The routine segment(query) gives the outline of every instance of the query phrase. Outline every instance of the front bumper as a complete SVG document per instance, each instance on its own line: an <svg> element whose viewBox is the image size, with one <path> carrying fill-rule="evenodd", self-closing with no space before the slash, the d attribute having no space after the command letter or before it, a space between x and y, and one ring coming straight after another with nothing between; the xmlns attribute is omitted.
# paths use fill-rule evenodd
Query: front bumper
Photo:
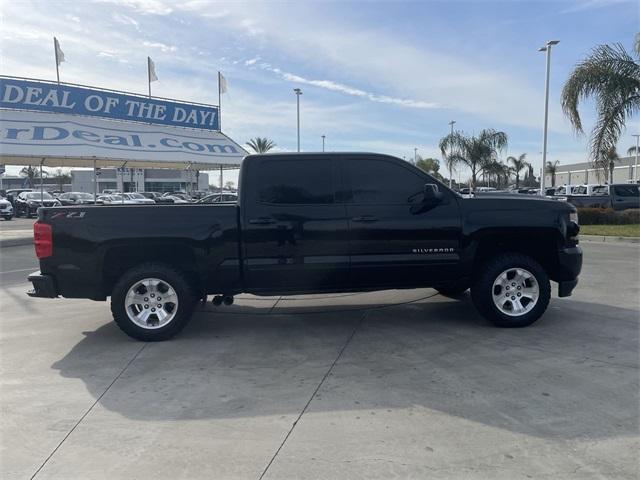
<svg viewBox="0 0 640 480"><path fill-rule="evenodd" d="M583 254L582 249L578 246L562 248L559 252L558 258L559 262L559 269L557 281L559 285L558 290L558 297L566 297L571 295L573 290L578 283L578 277L581 271L583 260Z"/></svg>
<svg viewBox="0 0 640 480"><path fill-rule="evenodd" d="M28 280L32 283L34 288L26 293L31 297L50 298L55 298L59 296L59 293L58 295L53 275L41 274L40 270L28 275Z"/></svg>

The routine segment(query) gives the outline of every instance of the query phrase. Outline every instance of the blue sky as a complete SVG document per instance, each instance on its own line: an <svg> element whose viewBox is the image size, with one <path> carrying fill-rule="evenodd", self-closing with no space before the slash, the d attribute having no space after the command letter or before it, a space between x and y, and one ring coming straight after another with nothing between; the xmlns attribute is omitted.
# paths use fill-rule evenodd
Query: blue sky
<svg viewBox="0 0 640 480"><path fill-rule="evenodd" d="M255 136L269 136L283 151L296 149L295 88L301 88L302 149L308 151L321 149L321 134L326 134L328 150L367 150L411 157L416 146L420 155L439 157L437 141L448 132L448 121L456 120L456 128L471 133L490 127L509 133L509 148L504 156L525 153L537 168L541 165L541 148L545 57L536 50L548 39L562 40L553 51L550 105L549 159L567 163L585 160L587 139L574 135L559 106L560 91L573 66L597 44L621 42L630 50L640 17L638 2L606 0L561 1L285 2L215 2L204 0L173 2L166 0L18 1L2 0L1 63L2 74L55 79L52 36L58 37L67 60L61 67L61 81L146 93L146 55L153 57L160 81L153 83L153 95L217 104L216 71L221 70L228 80L229 91L222 99L222 129L240 144ZM640 126L636 118L620 142L619 151L625 152ZM583 110L587 125L592 125L593 112L587 103Z"/></svg>

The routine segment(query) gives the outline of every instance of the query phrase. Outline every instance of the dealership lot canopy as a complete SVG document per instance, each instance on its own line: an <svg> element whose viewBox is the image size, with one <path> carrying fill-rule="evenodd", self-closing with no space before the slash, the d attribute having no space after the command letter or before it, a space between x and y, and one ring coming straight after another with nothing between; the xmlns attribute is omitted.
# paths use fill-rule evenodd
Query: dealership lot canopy
<svg viewBox="0 0 640 480"><path fill-rule="evenodd" d="M219 131L174 127L162 125L122 121L59 113L46 113L24 110L0 109L0 163L16 165L41 165L51 167L92 167L189 168L204 170L222 168L237 168L246 152L241 146Z"/></svg>

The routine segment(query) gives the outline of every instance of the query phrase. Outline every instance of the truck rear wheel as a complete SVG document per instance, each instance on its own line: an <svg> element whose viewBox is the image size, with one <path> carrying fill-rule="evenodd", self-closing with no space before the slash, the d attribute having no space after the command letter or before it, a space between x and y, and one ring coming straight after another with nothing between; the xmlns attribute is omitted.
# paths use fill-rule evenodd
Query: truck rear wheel
<svg viewBox="0 0 640 480"><path fill-rule="evenodd" d="M169 339L182 330L190 320L196 301L196 297L188 281L182 273L168 266L157 263L146 263L138 266L126 272L118 281L113 290L111 298L111 310L115 321L119 328L133 338L144 341L160 341Z"/></svg>
<svg viewBox="0 0 640 480"><path fill-rule="evenodd" d="M482 268L471 289L471 295L474 303L479 312L496 326L509 328L524 327L533 323L546 311L550 298L550 284L548 276L540 264L529 256L516 253L508 253L497 256L486 263Z"/></svg>

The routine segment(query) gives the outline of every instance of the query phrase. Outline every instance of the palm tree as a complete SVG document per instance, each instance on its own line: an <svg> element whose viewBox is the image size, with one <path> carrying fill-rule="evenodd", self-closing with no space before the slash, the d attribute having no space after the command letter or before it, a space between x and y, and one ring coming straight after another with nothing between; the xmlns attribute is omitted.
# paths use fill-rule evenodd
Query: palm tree
<svg viewBox="0 0 640 480"><path fill-rule="evenodd" d="M635 155L637 148L636 146L631 146L633 147L628 148L626 153L630 156ZM640 154L640 150L638 150L639 152Z"/></svg>
<svg viewBox="0 0 640 480"><path fill-rule="evenodd" d="M22 168L19 174L22 176L27 178L27 182L30 188L33 188L35 184L35 179L40 177L40 173L39 169L35 168L30 165ZM48 176L48 172L44 171L43 170L42 175L44 177Z"/></svg>
<svg viewBox="0 0 640 480"><path fill-rule="evenodd" d="M474 191L477 183L477 175L482 172L485 166L495 159L499 151L505 148L508 143L507 134L501 131L497 131L493 129L484 129L476 136L465 136L464 132L458 131L448 135L440 140L439 147L444 157L446 151L450 151L449 157L452 164L462 163L468 166L471 171L471 187Z"/></svg>
<svg viewBox="0 0 640 480"><path fill-rule="evenodd" d="M267 138L255 137L257 138L251 139L247 142L248 146L254 150L257 154L266 153L277 145L272 141Z"/></svg>
<svg viewBox="0 0 640 480"><path fill-rule="evenodd" d="M520 178L520 172L527 167L528 167L529 163L525 161L526 153L524 153L517 157L510 156L506 159L507 163L511 163L512 167L512 170L515 175L516 181L516 188L519 188Z"/></svg>
<svg viewBox="0 0 640 480"><path fill-rule="evenodd" d="M600 45L594 48L589 56L577 65L564 86L562 93L562 109L578 133L583 133L583 128L578 109L580 101L592 97L596 105L597 121L591 133L590 144L590 152L594 161L603 156L608 150L616 145L627 119L640 112L640 34L637 33L633 55L627 52L621 44L609 45Z"/></svg>
<svg viewBox="0 0 640 480"><path fill-rule="evenodd" d="M611 147L600 157L599 162L605 173L605 180L609 182L609 183L613 183L613 174L616 160L619 160L619 156L617 152L615 147Z"/></svg>
<svg viewBox="0 0 640 480"><path fill-rule="evenodd" d="M558 165L560 164L559 160L555 160L554 162L548 161L545 167L545 173L549 173L551 175L552 187L555 187L555 179Z"/></svg>

